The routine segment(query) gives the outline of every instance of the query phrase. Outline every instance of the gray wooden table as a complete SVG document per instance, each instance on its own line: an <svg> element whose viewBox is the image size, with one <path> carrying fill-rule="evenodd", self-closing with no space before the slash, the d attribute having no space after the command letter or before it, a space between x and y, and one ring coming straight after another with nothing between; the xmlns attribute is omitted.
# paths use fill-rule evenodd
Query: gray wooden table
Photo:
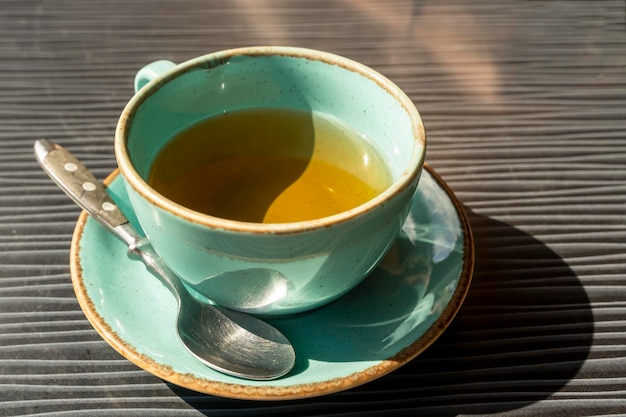
<svg viewBox="0 0 626 417"><path fill-rule="evenodd" d="M258 416L263 415L362 416L553 416L626 415L626 26L624 1L420 0L242 0L236 1L0 0L0 415L111 416ZM300 401L256 402L211 397L171 385L136 367L110 347L88 323L75 298L68 265L70 241L79 211L42 173L32 155L33 140L43 137L58 141L75 153L102 179L115 168L112 141L117 118L132 93L133 75L143 65L160 57L178 62L216 50L258 44L282 44L326 50L361 61L389 77L408 93L423 115L429 138L428 163L445 179L465 206L475 235L476 259L474 279L467 299L448 331L425 352L404 367L374 382L337 394Z"/></svg>

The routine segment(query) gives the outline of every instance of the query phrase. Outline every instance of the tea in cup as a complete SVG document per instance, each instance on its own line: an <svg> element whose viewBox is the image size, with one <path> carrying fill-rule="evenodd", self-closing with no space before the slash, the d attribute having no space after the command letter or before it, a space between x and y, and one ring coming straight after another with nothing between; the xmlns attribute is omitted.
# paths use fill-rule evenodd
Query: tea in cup
<svg viewBox="0 0 626 417"><path fill-rule="evenodd" d="M382 193L391 183L391 176L385 162L371 146L348 127L326 117L301 110L285 109L255 108L235 111L207 119L179 133L157 156L151 168L148 183L160 194L186 207L211 216L246 222L271 223L287 223L318 219L352 209Z"/></svg>
<svg viewBox="0 0 626 417"><path fill-rule="evenodd" d="M272 285L267 302L247 309L254 313L273 316L303 312L333 301L356 286L375 268L400 231L409 209L423 167L426 143L423 125L414 104L396 85L370 68L343 57L314 50L283 47L251 47L223 51L196 58L179 65L160 60L141 69L136 78L136 94L127 105L116 128L115 153L136 216L156 251L196 295L210 300L218 289L221 303L228 306L267 290L259 285ZM264 280L267 275L281 279Z"/></svg>

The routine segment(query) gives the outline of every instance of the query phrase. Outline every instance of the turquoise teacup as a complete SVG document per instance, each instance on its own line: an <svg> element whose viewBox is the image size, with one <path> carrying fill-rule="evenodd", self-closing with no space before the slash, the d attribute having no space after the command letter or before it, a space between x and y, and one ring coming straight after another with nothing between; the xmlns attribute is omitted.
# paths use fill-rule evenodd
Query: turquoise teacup
<svg viewBox="0 0 626 417"><path fill-rule="evenodd" d="M115 152L133 209L145 233L159 254L196 296L207 298L223 305L265 315L281 315L303 312L333 301L359 284L377 265L393 242L405 221L423 167L426 145L423 124L414 104L396 85L374 70L346 58L318 51L285 47L249 47L213 53L176 65L168 61L158 61L140 69L135 81L136 93L122 113L116 131ZM147 177L156 155L181 131L207 118L238 110L268 107L305 110L330 115L361 134L375 148L387 165L393 178L392 184L378 196L350 210L318 219L287 223L267 224L230 220L199 213L161 195L148 184Z"/></svg>

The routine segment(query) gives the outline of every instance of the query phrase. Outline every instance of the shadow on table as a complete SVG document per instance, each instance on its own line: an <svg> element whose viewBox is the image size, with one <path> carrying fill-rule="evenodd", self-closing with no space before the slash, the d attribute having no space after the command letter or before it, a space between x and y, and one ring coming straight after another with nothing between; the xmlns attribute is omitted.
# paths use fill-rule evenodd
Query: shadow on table
<svg viewBox="0 0 626 417"><path fill-rule="evenodd" d="M548 397L558 391L575 376L588 356L593 339L593 317L587 293L575 274L559 256L537 239L507 224L468 212L474 235L476 254L474 280L464 304L448 330L424 353L407 365L389 376L356 390L375 392L378 399L390 401L390 407L413 408L429 415L448 416L462 414L501 412L525 407Z"/></svg>
<svg viewBox="0 0 626 417"><path fill-rule="evenodd" d="M575 274L559 256L537 239L507 224L482 216L469 213L475 241L476 256L474 278L467 297L457 316L446 332L426 351L408 364L387 376L351 390L323 397L298 401L278 402L250 402L234 401L199 395L189 395L188 391L175 387L171 388L193 407L208 414L214 413L217 403L222 411L241 409L242 415L323 415L356 412L360 415L405 415L454 416L460 413L467 414L503 412L527 406L546 398L558 391L576 375L589 353L593 335L593 316L585 290Z"/></svg>

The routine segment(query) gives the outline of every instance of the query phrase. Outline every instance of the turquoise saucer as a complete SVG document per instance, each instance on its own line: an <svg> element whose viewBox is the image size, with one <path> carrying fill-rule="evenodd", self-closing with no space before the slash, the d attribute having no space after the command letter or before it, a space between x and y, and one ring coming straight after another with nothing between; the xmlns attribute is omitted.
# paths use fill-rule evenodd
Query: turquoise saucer
<svg viewBox="0 0 626 417"><path fill-rule="evenodd" d="M127 259L125 246L85 213L80 215L73 238L71 256L72 280L79 303L93 326L108 343L133 363L163 379L192 390L224 397L261 400L295 399L323 395L357 386L380 377L407 363L434 342L447 327L461 306L469 287L473 270L474 249L470 227L461 206L443 180L428 166L423 173L409 217L400 236L380 266L355 289L335 302L311 312L285 318L268 320L283 332L294 345L297 357L296 367L286 376L274 381L250 381L228 376L209 369L188 353L174 333L176 304L173 296L138 262ZM122 182L115 171L107 180L109 191L134 223Z"/></svg>

